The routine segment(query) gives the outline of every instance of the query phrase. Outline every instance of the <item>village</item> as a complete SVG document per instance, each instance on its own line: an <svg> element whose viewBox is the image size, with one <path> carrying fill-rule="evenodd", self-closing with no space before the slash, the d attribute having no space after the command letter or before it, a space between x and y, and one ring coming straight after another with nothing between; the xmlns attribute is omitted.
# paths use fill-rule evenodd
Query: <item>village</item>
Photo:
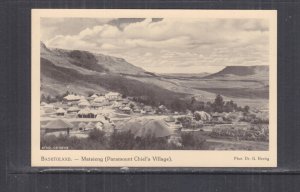
<svg viewBox="0 0 300 192"><path fill-rule="evenodd" d="M113 134L130 132L133 139L143 139L152 137L160 142L163 140L174 149L188 148L192 149L235 150L241 149L254 150L263 150L268 147L268 116L262 111L258 111L246 113L241 111L225 112L213 112L209 113L204 111L190 111L180 112L168 109L164 104L157 107L146 105L136 101L131 97L127 97L117 92L108 92L104 94L93 93L89 96L78 95L75 93L69 93L60 101L46 103L44 100L40 105L41 123L41 140L50 136L57 138L60 137L68 138L87 139L96 131L103 133L103 139L112 137ZM49 142L40 145L43 149L48 148Z"/></svg>

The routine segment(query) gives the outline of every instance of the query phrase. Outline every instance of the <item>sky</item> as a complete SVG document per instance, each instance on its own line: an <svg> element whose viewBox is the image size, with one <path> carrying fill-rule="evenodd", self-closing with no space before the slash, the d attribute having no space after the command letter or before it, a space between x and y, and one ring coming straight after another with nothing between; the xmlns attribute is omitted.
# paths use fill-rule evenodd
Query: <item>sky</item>
<svg viewBox="0 0 300 192"><path fill-rule="evenodd" d="M257 65L268 65L269 51L269 28L267 20L259 19L202 19L158 18L121 18L117 19L89 18L41 18L41 40L49 47L75 50L85 50L93 52L97 52L123 58L129 62L150 72L163 73L200 73L204 72L213 73L222 69L226 66Z"/></svg>

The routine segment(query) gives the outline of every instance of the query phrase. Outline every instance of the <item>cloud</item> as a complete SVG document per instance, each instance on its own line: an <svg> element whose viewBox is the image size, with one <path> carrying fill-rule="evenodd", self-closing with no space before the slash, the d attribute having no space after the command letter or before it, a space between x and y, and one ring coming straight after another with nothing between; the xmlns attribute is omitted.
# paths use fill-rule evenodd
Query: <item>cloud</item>
<svg viewBox="0 0 300 192"><path fill-rule="evenodd" d="M210 66L215 69L219 66L232 65L258 65L267 64L268 60L268 50L269 36L268 24L265 20L251 19L192 19L188 20L184 19L168 19L167 18L154 20L153 19L117 20L104 21L96 20L99 24L90 26L71 34L56 35L45 42L48 46L69 49L79 49L100 52L125 58L130 62L141 67L150 69L168 68L168 66L185 68L198 69L202 66ZM65 20L59 20L58 23L65 23ZM48 29L54 26L48 23Z"/></svg>

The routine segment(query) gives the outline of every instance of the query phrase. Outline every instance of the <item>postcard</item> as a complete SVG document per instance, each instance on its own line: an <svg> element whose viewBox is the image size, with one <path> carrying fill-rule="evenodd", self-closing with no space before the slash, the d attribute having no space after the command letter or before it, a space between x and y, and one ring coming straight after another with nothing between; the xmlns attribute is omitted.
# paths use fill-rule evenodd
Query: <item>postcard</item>
<svg viewBox="0 0 300 192"><path fill-rule="evenodd" d="M273 10L174 10L86 9L32 9L32 51L31 78L32 108L31 167L150 167L277 167L277 12Z"/></svg>

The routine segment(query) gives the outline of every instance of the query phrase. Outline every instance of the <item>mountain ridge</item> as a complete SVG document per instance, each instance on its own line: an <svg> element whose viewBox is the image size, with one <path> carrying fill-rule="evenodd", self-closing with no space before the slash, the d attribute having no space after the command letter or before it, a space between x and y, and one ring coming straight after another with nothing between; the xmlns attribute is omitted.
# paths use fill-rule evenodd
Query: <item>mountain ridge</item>
<svg viewBox="0 0 300 192"><path fill-rule="evenodd" d="M252 66L227 66L219 72L203 77L204 79L223 78L239 78L248 77L246 78L253 77L258 77L267 78L266 74L270 73L269 72L269 67L266 65L254 65Z"/></svg>
<svg viewBox="0 0 300 192"><path fill-rule="evenodd" d="M99 53L95 53L83 50L70 50L54 48L49 48L42 42L40 42L41 46L41 56L49 60L56 59L52 57L57 57L56 61L57 60L65 59L60 62L55 62L57 65L69 63L65 66L72 67L72 65L93 71L101 72L105 72L121 74L132 74L136 75L137 74L142 75L149 76L145 70L130 63L125 60L125 59L108 55L106 55Z"/></svg>

